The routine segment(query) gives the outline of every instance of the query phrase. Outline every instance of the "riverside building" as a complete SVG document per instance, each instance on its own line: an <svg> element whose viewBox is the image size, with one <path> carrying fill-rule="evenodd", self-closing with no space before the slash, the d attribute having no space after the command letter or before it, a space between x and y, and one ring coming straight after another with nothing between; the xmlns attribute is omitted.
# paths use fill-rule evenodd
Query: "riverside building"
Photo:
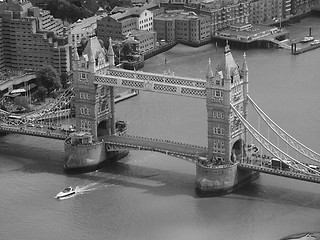
<svg viewBox="0 0 320 240"><path fill-rule="evenodd" d="M81 40L89 38L90 36L94 36L96 34L97 26L97 21L103 17L105 16L103 15L97 15L84 19L80 20L80 19L76 22L72 24L71 24L69 29L70 33L68 34L69 38L69 43L73 44L72 45L76 44L80 44Z"/></svg>
<svg viewBox="0 0 320 240"><path fill-rule="evenodd" d="M113 39L121 40L125 39L126 35L130 33L133 30L140 30L153 31L153 14L151 11L141 8L136 7L134 8L128 9L124 12L119 12L115 14L108 16L104 17L97 22L97 35L106 43L110 37Z"/></svg>
<svg viewBox="0 0 320 240"><path fill-rule="evenodd" d="M197 15L196 13L177 10L168 11L158 16L154 19L154 28L157 33L158 40L164 40L167 42L173 42L175 41L190 45L198 45L211 39L210 22L210 16L205 16Z"/></svg>
<svg viewBox="0 0 320 240"><path fill-rule="evenodd" d="M0 2L0 71L7 69L23 70L22 69L36 70L50 64L57 70L59 74L70 72L70 66L68 38L64 33L64 29L62 21L54 19L48 12L33 6L29 1L23 0L17 1L9 0L5 2Z"/></svg>
<svg viewBox="0 0 320 240"><path fill-rule="evenodd" d="M115 7L110 13L112 14L102 18L97 21L97 36L101 39L106 43L110 37L114 40L123 40L134 30L150 31L154 31L153 22L154 17L158 16L164 12L164 8L160 7L153 3L149 3L144 5L140 7L129 8L119 7Z"/></svg>
<svg viewBox="0 0 320 240"><path fill-rule="evenodd" d="M267 22L269 22L277 19L279 22L279 19L283 18L283 16L288 15L288 6L286 9L286 5L283 4L283 0L253 0L250 4L250 15L249 19L250 23L257 24L261 24Z"/></svg>
<svg viewBox="0 0 320 240"><path fill-rule="evenodd" d="M249 19L250 11L250 1L245 0L235 1L215 0L217 1L210 0L206 0L199 3L191 3L187 6L185 8L196 12L202 15L207 15L211 17L211 32L214 36L215 31L223 29L233 24L244 23L248 23Z"/></svg>

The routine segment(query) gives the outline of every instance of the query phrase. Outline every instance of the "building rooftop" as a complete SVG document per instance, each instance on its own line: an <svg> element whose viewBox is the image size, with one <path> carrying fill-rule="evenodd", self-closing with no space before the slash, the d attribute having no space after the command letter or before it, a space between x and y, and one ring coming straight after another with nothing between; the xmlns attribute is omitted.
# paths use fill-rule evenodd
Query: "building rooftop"
<svg viewBox="0 0 320 240"><path fill-rule="evenodd" d="M197 15L196 13L192 12L188 12L180 10L175 10L171 11L168 11L155 17L155 19L159 19L163 20L170 19L170 20L177 19L201 19L205 18L205 17L201 15Z"/></svg>
<svg viewBox="0 0 320 240"><path fill-rule="evenodd" d="M220 9L220 8L232 6L236 5L242 2L250 2L246 0L240 0L236 1L230 0L202 0L201 3L201 5L205 6L208 10L212 10L212 11Z"/></svg>
<svg viewBox="0 0 320 240"><path fill-rule="evenodd" d="M0 0L0 14L3 11L7 10L15 12L21 12L26 13L28 9L32 7L32 3L28 1L23 1L25 2L20 3L14 0L9 0L6 2L1 2Z"/></svg>
<svg viewBox="0 0 320 240"><path fill-rule="evenodd" d="M147 3L140 7L124 8L126 7L114 7L110 13L115 13L110 16L111 17L116 20L120 20L125 18L134 17L140 16L141 13L146 10L151 11L155 9L159 8L159 6L153 3Z"/></svg>
<svg viewBox="0 0 320 240"><path fill-rule="evenodd" d="M96 15L98 16L94 16L80 20L82 19L80 19L76 22L70 25L70 27L72 31L76 31L80 29L86 28L92 25L93 23L94 25L97 21L98 20L102 18L107 15Z"/></svg>
<svg viewBox="0 0 320 240"><path fill-rule="evenodd" d="M91 37L88 42L82 54L85 57L90 55L90 51L92 51L92 53L95 59L97 58L100 52L104 52L102 53L106 54L106 52L104 48L101 45L97 37Z"/></svg>
<svg viewBox="0 0 320 240"><path fill-rule="evenodd" d="M220 32L227 33L233 35L231 34L246 36L250 36L260 32L276 29L279 29L276 27L272 27L261 25L252 24L252 27L248 29L242 30L242 31L230 29L230 28L219 31ZM244 25L242 24L235 24L229 27L235 26L236 27L240 27Z"/></svg>
<svg viewBox="0 0 320 240"><path fill-rule="evenodd" d="M156 33L154 31L140 30L132 30L130 34L131 37L137 37L137 38L145 36Z"/></svg>

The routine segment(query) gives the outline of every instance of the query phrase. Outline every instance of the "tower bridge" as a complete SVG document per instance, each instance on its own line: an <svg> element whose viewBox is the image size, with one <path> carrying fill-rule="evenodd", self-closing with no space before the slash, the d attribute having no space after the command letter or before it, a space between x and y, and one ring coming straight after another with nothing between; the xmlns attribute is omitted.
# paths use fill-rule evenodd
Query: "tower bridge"
<svg viewBox="0 0 320 240"><path fill-rule="evenodd" d="M248 94L249 85L248 70L245 54L242 65L235 63L228 44L225 48L224 55L220 64L214 70L209 59L205 80L127 70L116 68L114 62L114 56L111 39L107 53L101 46L97 38L93 37L89 41L81 56L74 47L73 72L73 85L62 94L56 101L33 113L12 117L8 112L0 111L0 131L31 135L65 140L65 168L74 169L90 167L97 167L103 162L117 160L127 154L129 150L136 150L155 151L196 163L196 189L199 194L206 193L220 194L230 192L258 176L260 172L290 178L319 183L320 179L320 155L296 140L281 128L267 116ZM126 134L118 134L115 127L115 100L114 87L126 88L204 99L207 112L207 147L198 146L161 139L148 138L141 136L130 136ZM74 107L76 127L77 132L71 133L58 127L51 128L51 124L65 115L70 114L70 104ZM249 105L254 111L249 114L255 114L265 125L268 130L267 134L256 128L247 120ZM292 152L285 151L278 144L280 139ZM271 130L277 143L268 137ZM49 128L42 128L42 122L49 124Z"/></svg>

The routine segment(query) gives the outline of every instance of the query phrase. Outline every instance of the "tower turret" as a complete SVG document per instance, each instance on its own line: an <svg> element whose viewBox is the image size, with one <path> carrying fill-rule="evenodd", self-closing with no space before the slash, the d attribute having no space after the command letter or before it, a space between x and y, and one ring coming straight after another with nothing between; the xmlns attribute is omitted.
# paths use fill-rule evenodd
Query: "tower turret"
<svg viewBox="0 0 320 240"><path fill-rule="evenodd" d="M213 75L211 63L211 59L209 57L208 63L208 67L206 76L207 80L207 84L209 79L210 82L210 78L212 83L212 81Z"/></svg>
<svg viewBox="0 0 320 240"><path fill-rule="evenodd" d="M241 70L244 83L244 90L243 88L244 93L244 97L246 98L248 93L248 79L249 81L248 74L248 68L246 58L246 53L244 53L243 56L244 60L243 61L242 69Z"/></svg>
<svg viewBox="0 0 320 240"><path fill-rule="evenodd" d="M207 158L210 162L212 160L213 156L213 118L212 120L213 112L213 107L212 103L213 95L213 74L211 64L211 60L209 57L208 66L206 77L207 82L206 83L206 93L207 99L206 97L207 117L207 122L208 128L207 132L208 138L208 154Z"/></svg>
<svg viewBox="0 0 320 240"><path fill-rule="evenodd" d="M76 70L78 68L79 62L80 59L78 54L77 47L76 43L75 42L73 49L73 63L72 67L73 65L73 70Z"/></svg>
<svg viewBox="0 0 320 240"><path fill-rule="evenodd" d="M93 52L94 46L93 48L93 43L91 38L90 36L88 43L87 42L88 52L88 61L89 71L91 72L95 72L95 57Z"/></svg>
<svg viewBox="0 0 320 240"><path fill-rule="evenodd" d="M114 54L115 56L112 46L112 41L110 36L109 41L109 45L107 54L109 63L109 67L111 68L115 66Z"/></svg>

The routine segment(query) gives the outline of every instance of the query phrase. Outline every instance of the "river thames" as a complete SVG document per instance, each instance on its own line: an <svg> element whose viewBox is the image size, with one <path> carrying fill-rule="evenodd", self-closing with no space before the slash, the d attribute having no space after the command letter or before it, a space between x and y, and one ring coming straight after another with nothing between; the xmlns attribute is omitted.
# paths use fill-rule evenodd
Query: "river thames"
<svg viewBox="0 0 320 240"><path fill-rule="evenodd" d="M57 240L78 240L82 239L109 240L210 240L272 240L299 233L320 231L320 185L263 174L256 180L239 190L226 196L211 198L198 198L195 193L195 166L188 162L157 153L131 151L128 157L109 167L95 172L75 175L66 175L63 171L63 141L17 135L8 135L0 139L0 179L1 183L0 206L0 239L30 240L38 239ZM319 138L320 134L319 120L320 116L320 48L294 57L288 50L278 49L255 49L245 50L249 71L249 94L268 115L288 132L315 151L320 152ZM206 146L206 113L205 100L144 92L140 92L138 97L116 104L116 117L128 122L129 134L168 139ZM178 45L169 51L149 59L142 70L161 73L169 69L177 76L205 78L209 57L214 68L221 60L223 55L223 48L215 49L214 44L195 48ZM316 18L308 18L288 29L298 36L309 33L309 25L313 27L314 37L320 38L320 20ZM61 201L54 198L57 193L69 186L77 187L79 191L74 197ZM241 67L243 60L243 50L232 49L232 54ZM167 65L163 64L166 57Z"/></svg>

